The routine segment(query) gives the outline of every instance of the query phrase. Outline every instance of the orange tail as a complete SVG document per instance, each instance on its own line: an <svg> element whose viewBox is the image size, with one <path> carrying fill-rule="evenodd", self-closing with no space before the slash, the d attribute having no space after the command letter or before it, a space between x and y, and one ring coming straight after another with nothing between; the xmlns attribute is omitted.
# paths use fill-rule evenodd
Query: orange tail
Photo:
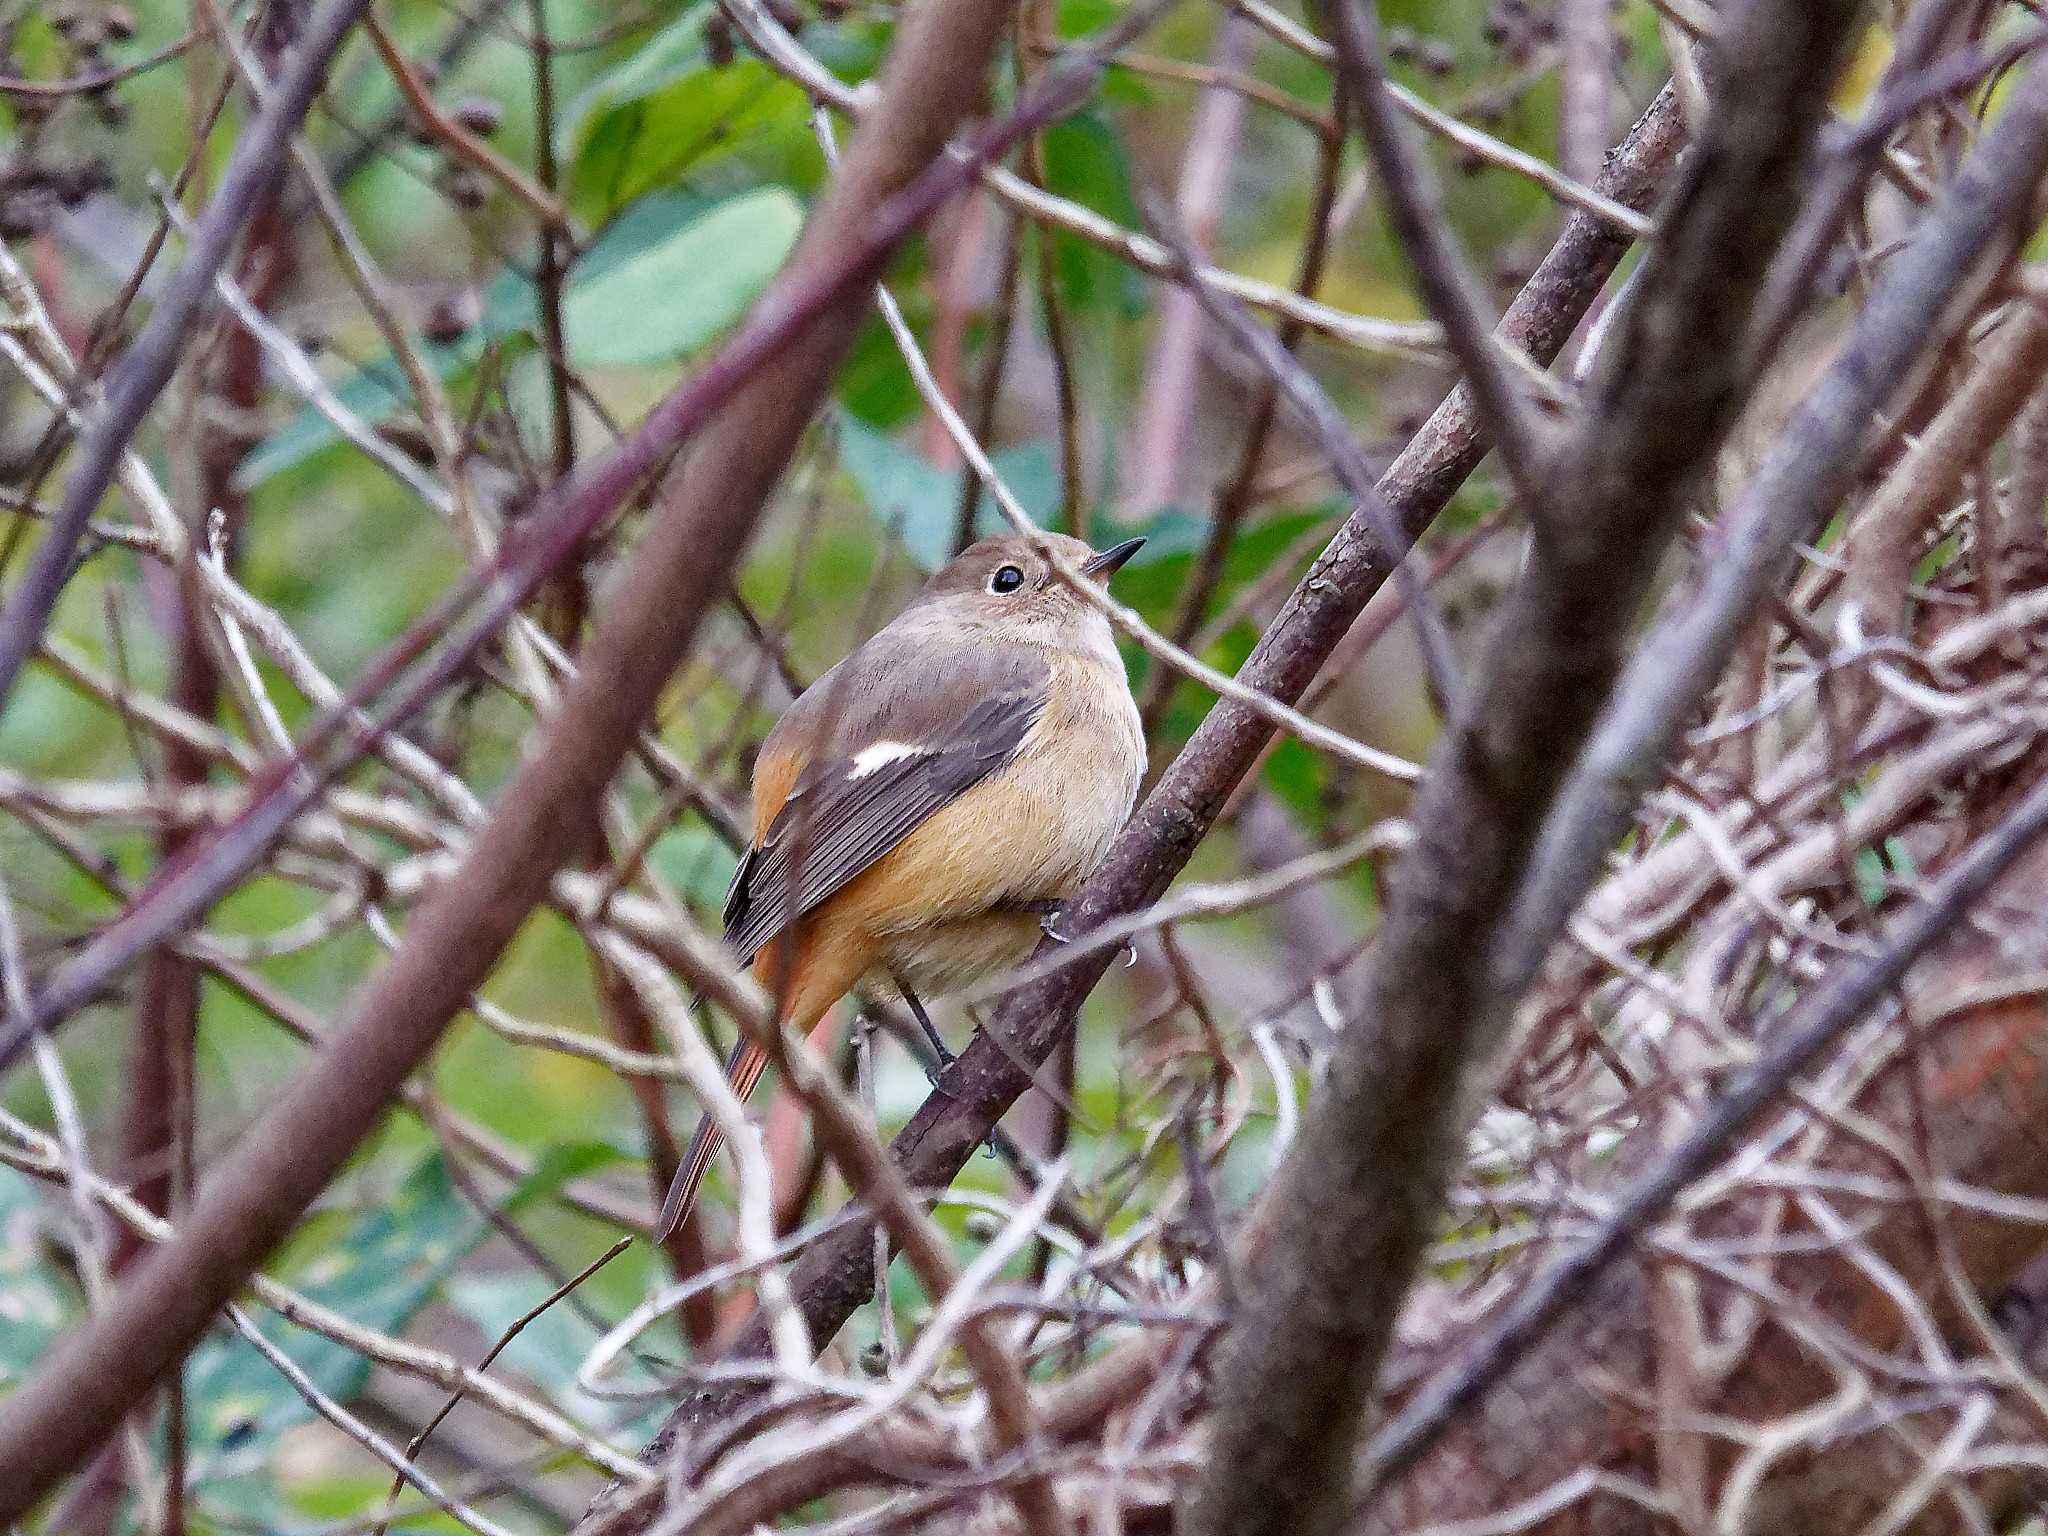
<svg viewBox="0 0 2048 1536"><path fill-rule="evenodd" d="M710 1161L724 1140L713 1118L707 1113L702 1117L664 1201L653 1238L662 1244L691 1214ZM734 1049L725 1067L726 1078L742 1102L749 1097L766 1067L766 1053L750 1040L742 1040Z"/></svg>
<svg viewBox="0 0 2048 1536"><path fill-rule="evenodd" d="M791 962L793 985L781 989L776 968L783 957L764 950L754 961L754 974L764 987L784 993L780 1020L808 1037L870 964L873 943L858 931L842 927L821 943L807 929L798 954ZM689 1218L710 1160L722 1143L722 1134L707 1114L701 1121L665 1199L656 1226L655 1240L662 1243ZM742 1038L726 1063L726 1078L742 1102L749 1097L765 1069L766 1053L750 1041Z"/></svg>

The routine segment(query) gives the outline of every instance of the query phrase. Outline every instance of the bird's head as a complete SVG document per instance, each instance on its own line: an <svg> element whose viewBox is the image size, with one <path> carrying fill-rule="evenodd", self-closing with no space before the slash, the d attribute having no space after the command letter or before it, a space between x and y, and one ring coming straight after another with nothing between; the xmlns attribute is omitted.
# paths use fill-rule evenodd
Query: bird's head
<svg viewBox="0 0 2048 1536"><path fill-rule="evenodd" d="M1108 623L1101 613L1032 541L1017 533L992 535L975 542L932 575L913 604L923 618L961 623L1021 640L1096 648L1108 644ZM1043 535L1060 560L1083 581L1104 582L1138 550L1145 540L1136 537L1098 551L1079 539L1057 534Z"/></svg>

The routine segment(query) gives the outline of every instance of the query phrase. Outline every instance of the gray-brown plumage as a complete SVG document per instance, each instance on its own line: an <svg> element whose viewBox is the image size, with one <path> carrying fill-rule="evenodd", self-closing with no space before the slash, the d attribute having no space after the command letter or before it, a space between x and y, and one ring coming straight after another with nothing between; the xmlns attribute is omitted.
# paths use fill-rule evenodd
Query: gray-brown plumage
<svg viewBox="0 0 2048 1536"><path fill-rule="evenodd" d="M910 1001L955 990L1025 959L1040 934L1040 913L1070 897L1099 862L1132 807L1145 756L1139 720L1108 621L1024 537L985 538L940 569L899 616L809 687L770 732L755 763L753 842L739 866L725 907L728 941L777 995L780 1017L807 1032L857 983ZM675 1180L658 1226L664 1235L687 1214L717 1139L706 1120ZM1098 554L1080 541L1049 534L1065 562L1091 579L1105 579L1139 546L1135 540ZM744 1042L727 1068L737 1092L750 1093L765 1063L758 1048Z"/></svg>

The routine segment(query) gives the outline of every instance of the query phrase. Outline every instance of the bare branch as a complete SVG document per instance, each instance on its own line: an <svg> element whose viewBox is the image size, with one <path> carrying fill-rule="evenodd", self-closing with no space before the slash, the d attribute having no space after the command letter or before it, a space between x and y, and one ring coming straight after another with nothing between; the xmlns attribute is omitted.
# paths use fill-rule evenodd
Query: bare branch
<svg viewBox="0 0 2048 1536"><path fill-rule="evenodd" d="M114 369L98 412L80 439L65 494L29 566L0 615L0 708L4 708L18 673L40 638L71 569L78 542L122 461L129 439L177 366L187 337L197 324L217 274L223 269L244 225L278 177L286 146L325 78L328 64L369 0L331 0L306 25L276 90L244 134L178 271L159 298L145 326Z"/></svg>
<svg viewBox="0 0 2048 1536"><path fill-rule="evenodd" d="M901 198L975 102L1008 7L968 3L920 9L906 20L884 75L882 114L858 138L782 278L757 309L804 341L798 352L757 350L732 401L705 436L636 550L539 749L527 758L454 877L415 916L398 951L353 1001L332 1043L213 1173L175 1238L142 1261L107 1313L68 1339L0 1409L0 1521L18 1518L94 1446L195 1339L217 1309L284 1234L387 1107L572 851L568 833L602 791L725 579L868 304L863 287L900 236L963 178L956 170ZM702 409L702 375L651 415L644 447L668 446ZM618 456L579 493L609 506L640 474L630 456ZM1036 104L1069 102L1088 76L1054 67ZM290 123L278 122L272 161Z"/></svg>
<svg viewBox="0 0 2048 1536"><path fill-rule="evenodd" d="M1398 871L1367 973L1362 1017L1339 1037L1323 1087L1286 1161L1261 1198L1261 1240L1243 1257L1244 1295L1218 1365L1213 1460L1185 1508L1193 1536L1331 1529L1342 1516L1353 1440L1416 1265L1431 1232L1469 1112L1468 1077L1496 1046L1512 1001L1489 975L1490 937L1506 916L1547 807L1622 661L1628 627L1699 474L1739 403L1738 341L1773 247L1797 209L1797 191L1858 7L1753 3L1737 15L1719 53L1722 97L1664 215L1642 287L1606 349L1573 441L1560 451L1524 571L1493 634L1485 667L1433 757L1412 816L1418 842Z"/></svg>

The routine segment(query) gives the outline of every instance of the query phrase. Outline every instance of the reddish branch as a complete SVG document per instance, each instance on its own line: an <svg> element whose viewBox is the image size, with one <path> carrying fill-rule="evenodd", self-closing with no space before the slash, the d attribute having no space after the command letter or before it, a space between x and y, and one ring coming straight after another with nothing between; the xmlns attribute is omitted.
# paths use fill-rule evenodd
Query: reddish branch
<svg viewBox="0 0 2048 1536"><path fill-rule="evenodd" d="M168 1214L174 1181L189 1190L190 1056L198 1009L199 966L168 949L152 953L141 984L129 1062L130 1113L124 1128L123 1158L132 1193L156 1214ZM219 515L215 526L190 529L195 550L218 536L223 557L232 561L246 509L233 472L253 445L263 377L263 351L257 336L231 319L223 319L218 354L197 384L203 403L193 414L202 516ZM213 720L220 695L220 679L205 632L206 601L196 576L184 570L167 596L167 630L171 639L169 701L194 719ZM267 187L252 210L237 283L257 310L268 314L292 281L296 262L292 226L279 207L279 186ZM174 736L164 741L164 777L171 786L204 785L208 780L210 760L192 744ZM259 57L274 68L299 21L298 7L277 4L265 16L254 39ZM117 1237L114 1265L124 1269L140 1250L139 1240L124 1226ZM173 825L162 836L161 853L173 859L189 838L191 830ZM210 410L203 401L215 397L222 409Z"/></svg>
<svg viewBox="0 0 2048 1536"><path fill-rule="evenodd" d="M1491 956L1550 803L1621 666L1633 617L1698 481L1741 401L1743 329L1777 243L1798 210L1798 190L1860 7L1852 3L1757 3L1726 17L1716 65L1722 92L1663 217L1636 302L1621 315L1567 441L1533 481L1530 554L1475 678L1431 761L1411 818L1417 841L1396 872L1365 979L1362 1015L1338 1038L1324 1083L1285 1162L1260 1200L1265 1240L1238 1256L1240 1298L1213 1374L1216 1406L1208 1468L1182 1512L1192 1536L1330 1531L1344 1515L1356 1437L1402 1302L1437 1223L1470 1108L1468 1078L1497 1045L1514 1000L1492 975Z"/></svg>
<svg viewBox="0 0 2048 1536"><path fill-rule="evenodd" d="M168 1216L193 1183L194 1056L201 995L201 970L192 959L166 947L151 954L140 979L125 1063L127 1103L121 1127L120 1164L131 1192L153 1213ZM195 550L217 536L223 558L232 561L244 520L244 499L233 483L233 471L252 446L263 379L262 347L253 333L229 319L222 322L217 348L203 345L190 377L197 402L189 417L199 493L194 515L219 521L188 530ZM159 604L169 645L168 701L193 718L211 721L222 689L206 630L205 599L191 566L175 571L150 571L164 577ZM280 185L274 180L259 193L250 214L237 282L258 310L268 312L292 280L295 258L291 225L278 208ZM67 1512L81 1530L113 1530L127 1470L115 1445L108 1445L75 1490ZM183 1391L174 1377L163 1394L164 1508L159 1528L168 1536L183 1532L186 1430ZM254 45L272 73L303 20L303 4L271 6L255 27ZM210 759L182 737L165 741L162 775L173 790L207 783ZM122 1274L139 1258L145 1245L123 1224L113 1234L110 1269ZM191 837L191 829L172 825L159 839L160 858L174 861ZM158 61L184 51L182 43L157 56ZM98 1502L80 1503L96 1491Z"/></svg>
<svg viewBox="0 0 2048 1536"><path fill-rule="evenodd" d="M1105 953L1055 973L1007 997L986 1031L1004 1042L978 1037L892 1143L891 1154L914 1187L948 1184L1031 1081L1028 1069L1048 1060L1108 962ZM1272 734L1266 718L1249 709L1221 700L1166 772L1062 922L1076 934L1156 901L1180 871ZM1362 513L1353 513L1292 594L1239 673L1241 680L1285 701L1297 700L1393 567ZM1576 213L1502 320L1501 335L1544 364L1555 358L1628 247L1628 237L1601 221ZM1470 400L1461 386L1440 406L1379 482L1379 490L1411 539L1429 524L1484 456L1487 448ZM816 1340L828 1340L873 1293L873 1227L854 1222L815 1244L794 1267L791 1288ZM1651 205L1683 141L1683 123L1674 92L1664 90L1617 149L1598 185L1604 194L1639 211ZM733 1412L747 1391L723 1385L694 1394L679 1404L642 1456L660 1459L684 1436ZM593 1508L578 1532L643 1530L653 1511L612 1496ZM756 1327L735 1344L738 1353L764 1353L766 1336Z"/></svg>
<svg viewBox="0 0 2048 1536"><path fill-rule="evenodd" d="M862 127L783 275L761 305L767 317L808 302L792 346L758 350L736 393L699 438L634 552L550 724L452 876L417 912L387 965L354 996L323 1050L208 1180L174 1237L136 1267L107 1308L50 1354L34 1377L0 1406L0 1523L21 1517L95 1446L184 1353L372 1129L548 887L709 607L719 597L760 511L866 311L865 283L893 243L876 241L877 213L930 165L975 101L1009 7L973 0L911 11L891 52L876 113ZM667 406L654 414L679 437L697 421ZM926 183L934 201L959 182Z"/></svg>

